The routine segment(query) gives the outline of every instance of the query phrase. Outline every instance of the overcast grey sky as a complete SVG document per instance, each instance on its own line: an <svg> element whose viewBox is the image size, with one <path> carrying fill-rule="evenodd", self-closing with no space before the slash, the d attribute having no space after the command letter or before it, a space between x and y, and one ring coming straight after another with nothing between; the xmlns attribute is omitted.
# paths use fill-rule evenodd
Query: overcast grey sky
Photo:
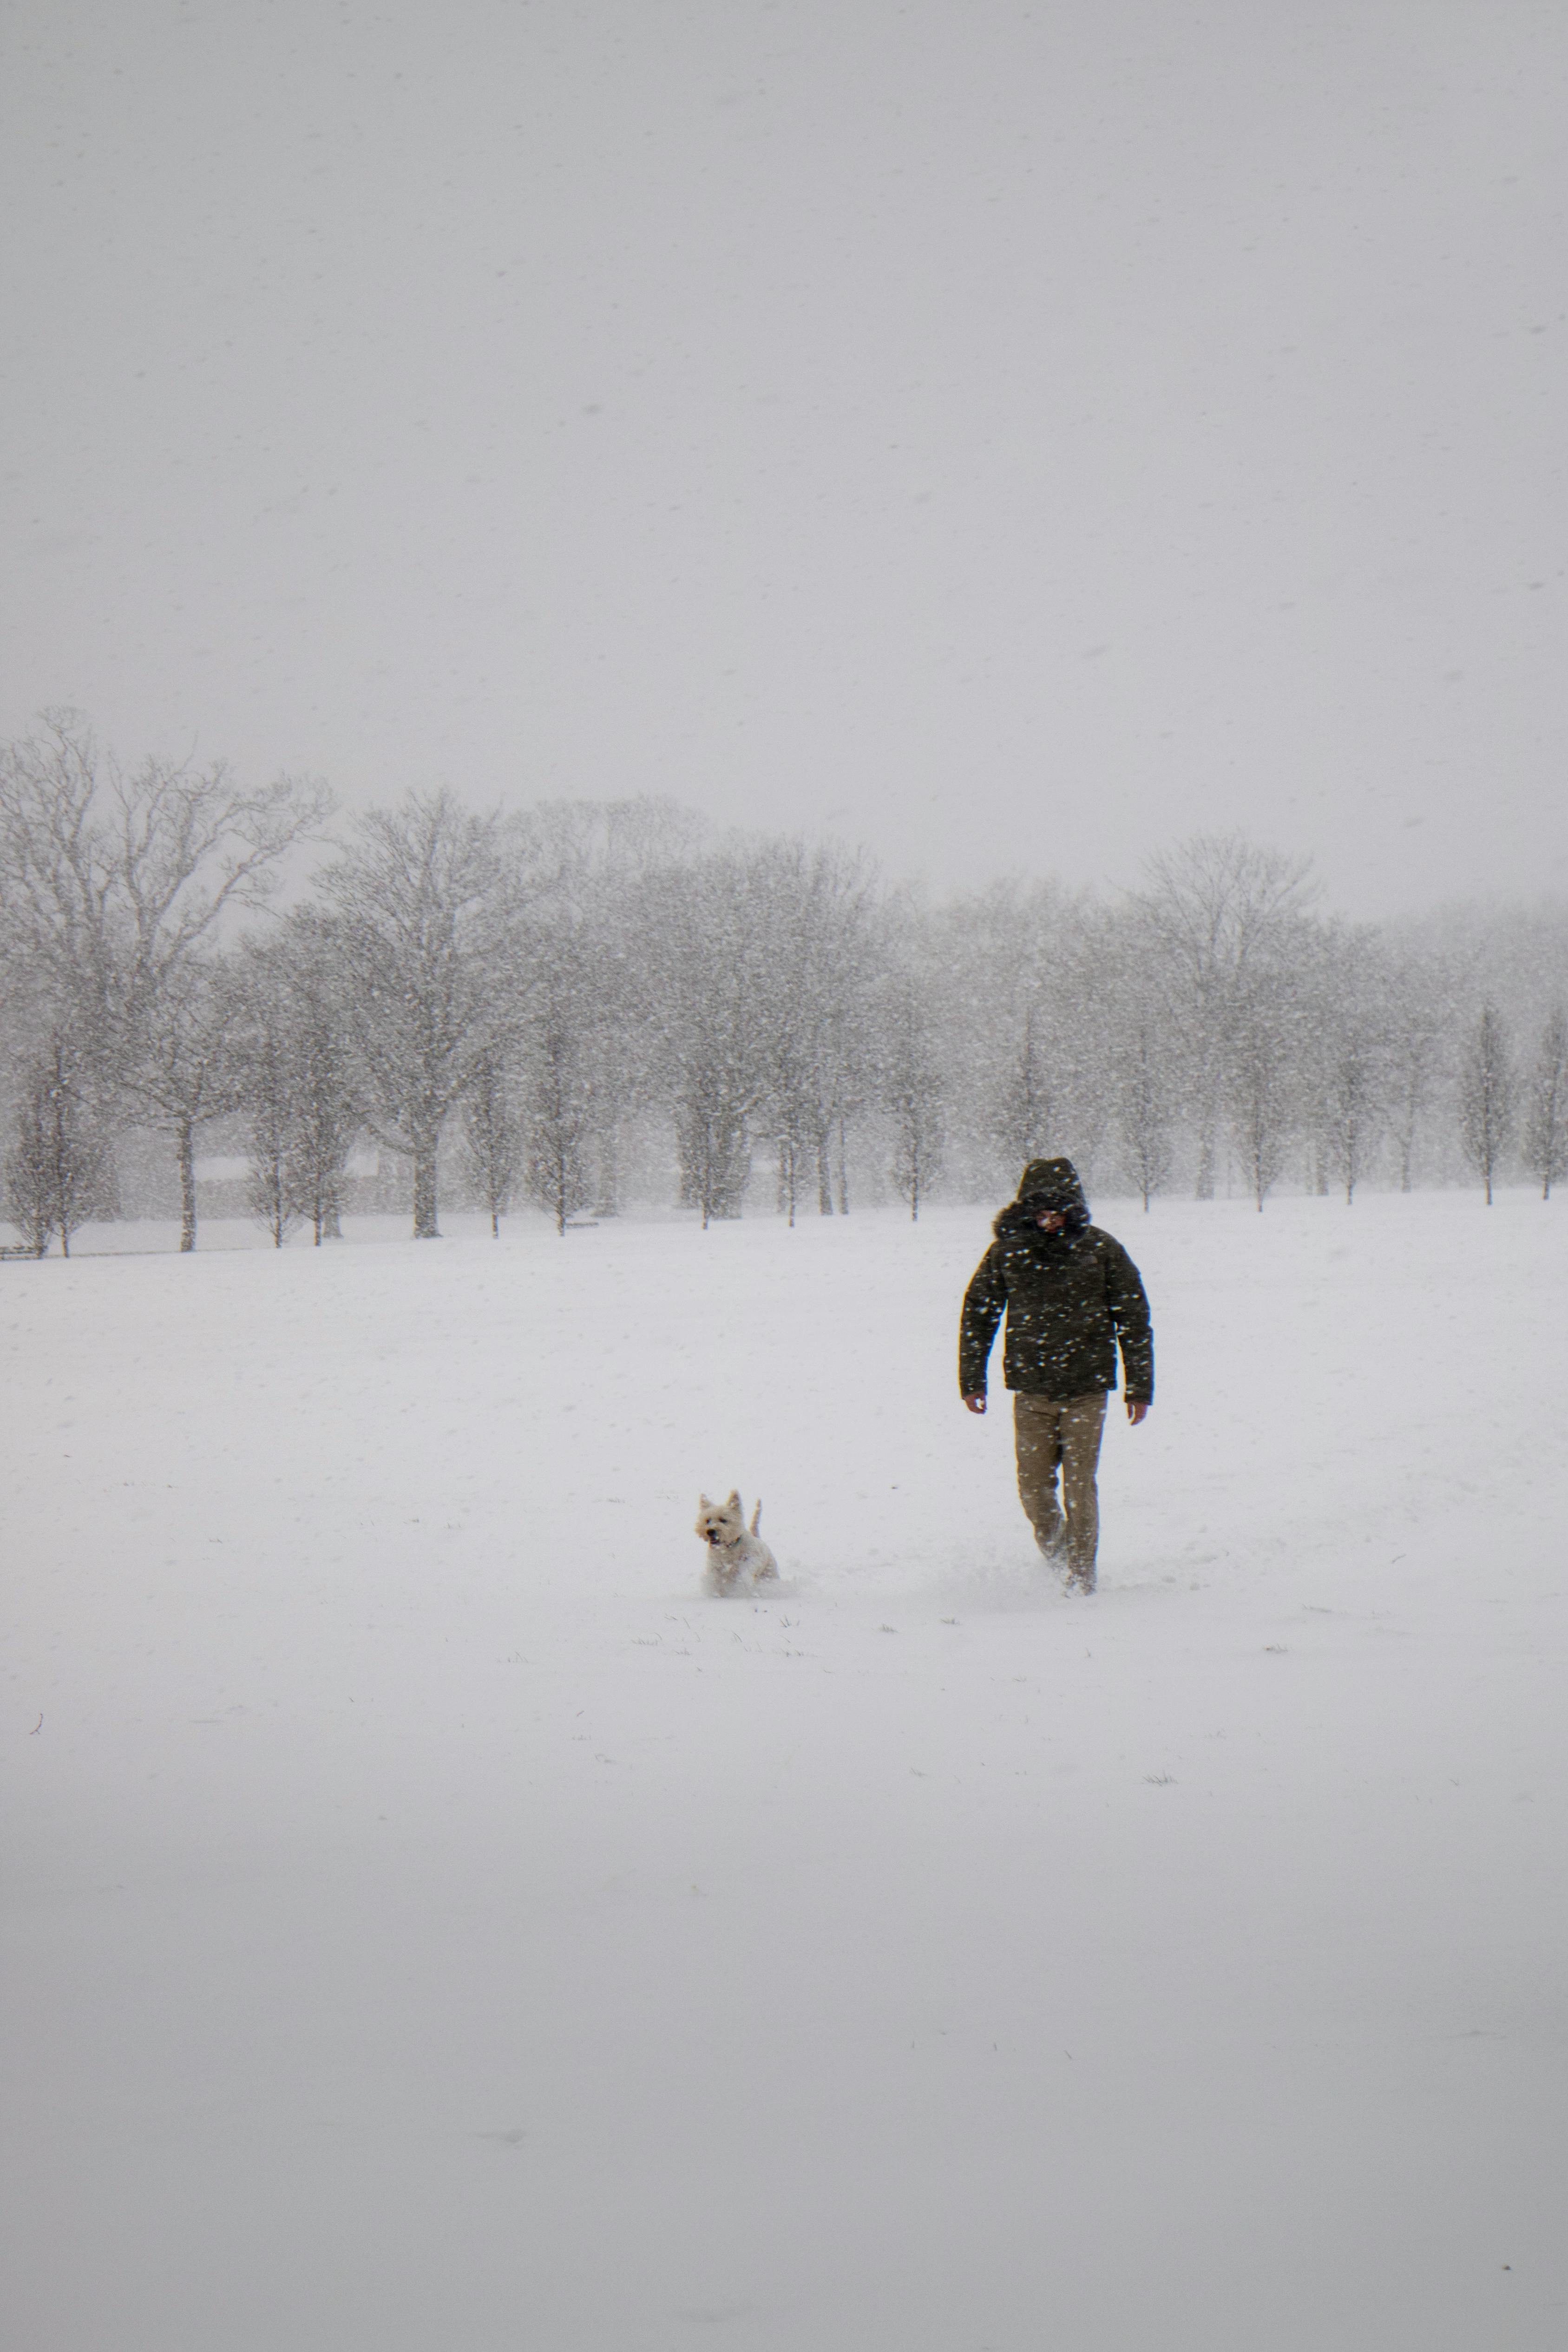
<svg viewBox="0 0 1568 2352"><path fill-rule="evenodd" d="M1231 825L1316 856L1336 906L1371 915L1468 892L1568 890L1565 421L1568 417L1568 12L1559 0L0 0L0 216L4 221L0 734L18 733L45 703L78 704L125 754L196 747L255 774L305 768L358 805L443 780L476 801L665 792L727 823L839 831L939 886L1023 871L1125 883L1161 840Z"/></svg>

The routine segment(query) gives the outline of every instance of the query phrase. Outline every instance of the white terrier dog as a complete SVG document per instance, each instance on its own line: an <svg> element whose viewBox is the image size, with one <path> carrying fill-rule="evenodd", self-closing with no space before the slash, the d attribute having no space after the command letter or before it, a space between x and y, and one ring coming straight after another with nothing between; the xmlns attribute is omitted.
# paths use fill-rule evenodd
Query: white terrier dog
<svg viewBox="0 0 1568 2352"><path fill-rule="evenodd" d="M730 1593L743 1579L752 1585L779 1575L774 1553L758 1535L761 1505L758 1499L747 1530L739 1490L733 1490L723 1505L712 1503L705 1494L700 1498L695 1531L709 1548L708 1573L711 1589L720 1593Z"/></svg>

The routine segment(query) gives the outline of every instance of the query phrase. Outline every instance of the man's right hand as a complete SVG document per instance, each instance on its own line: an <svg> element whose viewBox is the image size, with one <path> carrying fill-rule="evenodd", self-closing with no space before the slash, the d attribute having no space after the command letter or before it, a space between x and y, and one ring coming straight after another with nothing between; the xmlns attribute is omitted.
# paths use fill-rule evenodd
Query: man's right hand
<svg viewBox="0 0 1568 2352"><path fill-rule="evenodd" d="M984 1414L987 1410L987 1397L985 1392L965 1397L963 1401L967 1410L972 1413Z"/></svg>

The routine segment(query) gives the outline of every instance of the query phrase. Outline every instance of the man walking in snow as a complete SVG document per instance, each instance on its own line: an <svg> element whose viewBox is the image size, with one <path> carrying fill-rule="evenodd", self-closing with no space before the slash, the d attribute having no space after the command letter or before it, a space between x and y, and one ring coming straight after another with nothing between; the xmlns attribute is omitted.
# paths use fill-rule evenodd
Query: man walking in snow
<svg viewBox="0 0 1568 2352"><path fill-rule="evenodd" d="M1030 1161L1015 1199L994 1220L995 1239L967 1286L960 1323L959 1388L968 1411L985 1413L988 1358L1005 1311L1004 1380L1014 1397L1019 1495L1042 1555L1065 1566L1069 1590L1093 1591L1098 1533L1096 1469L1108 1394L1116 1390L1118 1342L1124 1373L1127 1417L1134 1427L1145 1419L1154 1394L1153 1339L1148 1304L1138 1270L1117 1240L1091 1224L1082 1186L1069 1159Z"/></svg>

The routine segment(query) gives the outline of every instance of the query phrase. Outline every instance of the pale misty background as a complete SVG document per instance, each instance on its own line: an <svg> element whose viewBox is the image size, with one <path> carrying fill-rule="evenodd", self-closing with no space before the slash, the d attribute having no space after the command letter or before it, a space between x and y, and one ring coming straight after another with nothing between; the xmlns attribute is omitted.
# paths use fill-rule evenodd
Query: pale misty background
<svg viewBox="0 0 1568 2352"><path fill-rule="evenodd" d="M1564 141L1568 24L1552 5L661 5L465 0L444 5L15 0L0 8L0 193L5 251L0 738L24 733L45 704L78 705L129 761L152 751L323 775L350 810L445 781L472 803L667 793L724 824L834 832L941 886L1015 871L1131 885L1148 849L1194 830L1235 828L1316 859L1333 907L1363 917L1563 888Z"/></svg>

